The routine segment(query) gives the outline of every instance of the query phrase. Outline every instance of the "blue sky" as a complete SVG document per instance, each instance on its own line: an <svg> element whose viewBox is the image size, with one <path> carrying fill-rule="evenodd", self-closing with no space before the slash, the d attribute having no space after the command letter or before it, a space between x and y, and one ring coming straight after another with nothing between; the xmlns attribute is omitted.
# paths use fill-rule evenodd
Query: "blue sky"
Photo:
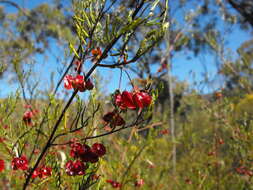
<svg viewBox="0 0 253 190"><path fill-rule="evenodd" d="M201 90L201 86L195 85L200 83L203 79L203 73L207 71L210 79L218 80L216 74L217 69L215 65L217 60L216 56L209 53L203 54L196 57L193 56L192 53L187 50L175 55L173 59L173 67L172 71L173 75L182 81L186 81L188 83ZM63 49L59 49L54 43L52 47L53 52L47 52L48 58L45 60L43 56L37 56L33 58L38 62L39 66L34 68L38 73L41 83L40 85L44 88L49 88L50 76L51 72L56 72L59 65L51 53L58 55L64 54ZM230 28L232 32L228 34L224 35L227 46L234 52L240 45L243 41L250 39L250 34L241 30L238 26L235 25ZM104 86L108 94L118 88L118 83L119 79L120 71L119 69L114 69L112 70L103 68L98 70L98 71L103 78ZM42 2L52 2L49 0L44 0L40 1L36 0L15 0L20 5L29 8L35 7ZM17 89L17 85L13 83L6 88L6 85L0 85L0 97L5 97L9 94ZM207 86L202 89L204 93L212 92L214 90L222 87L222 81L216 81L213 85ZM121 86L123 87L122 90L132 88L128 86L128 79L124 73ZM8 12L14 12L17 10L10 6L6 6ZM176 17L180 20L182 16L180 12ZM59 79L59 75L55 74L55 79ZM186 59L191 55L192 59ZM219 25L225 29L226 26ZM204 62L206 67L202 67ZM195 8L193 6L187 8ZM235 58L237 53L234 53ZM155 70L158 68L152 68ZM62 1L63 3L66 1Z"/></svg>

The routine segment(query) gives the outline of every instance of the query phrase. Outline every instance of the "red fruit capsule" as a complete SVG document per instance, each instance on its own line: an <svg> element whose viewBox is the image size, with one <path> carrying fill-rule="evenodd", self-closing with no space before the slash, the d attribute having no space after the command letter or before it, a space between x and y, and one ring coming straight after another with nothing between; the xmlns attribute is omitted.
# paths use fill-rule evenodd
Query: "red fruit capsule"
<svg viewBox="0 0 253 190"><path fill-rule="evenodd" d="M118 114L116 114L112 123L113 126L120 126L125 125L125 120Z"/></svg>
<svg viewBox="0 0 253 190"><path fill-rule="evenodd" d="M13 171L14 170L19 170L17 169L26 170L28 169L28 161L26 157L24 156L20 156L22 157L15 157L12 161L11 163Z"/></svg>
<svg viewBox="0 0 253 190"><path fill-rule="evenodd" d="M101 51L100 47L98 47L96 48L91 51L92 55L92 61L94 62L98 60L102 55L102 51Z"/></svg>
<svg viewBox="0 0 253 190"><path fill-rule="evenodd" d="M83 145L79 143L75 142L76 143L72 143L71 146L70 156L74 158L77 158L81 156L85 151Z"/></svg>
<svg viewBox="0 0 253 190"><path fill-rule="evenodd" d="M5 167L5 163L4 160L0 159L0 172L2 172L3 171Z"/></svg>
<svg viewBox="0 0 253 190"><path fill-rule="evenodd" d="M75 175L75 172L73 162L74 161L70 160L66 163L65 168L65 172L68 174L66 175L73 176Z"/></svg>
<svg viewBox="0 0 253 190"><path fill-rule="evenodd" d="M121 94L116 94L115 97L115 103L119 108L123 110L124 109L126 109L126 105L123 103L122 96Z"/></svg>
<svg viewBox="0 0 253 190"><path fill-rule="evenodd" d="M125 122L123 118L117 113L113 112L109 112L103 116L103 120L108 123L111 123L113 127L114 126L120 126L125 124Z"/></svg>
<svg viewBox="0 0 253 190"><path fill-rule="evenodd" d="M73 83L73 88L77 89L81 92L84 92L86 90L85 85L84 76L80 75L78 75L74 78Z"/></svg>
<svg viewBox="0 0 253 190"><path fill-rule="evenodd" d="M84 175L85 173L85 171L87 168L85 164L79 160L78 160L74 162L73 167L74 170L76 175Z"/></svg>
<svg viewBox="0 0 253 190"><path fill-rule="evenodd" d="M93 88L93 84L91 82L89 78L88 80L88 84L86 84L84 76L78 74L74 77L70 75L66 75L64 78L64 86L67 90L72 89L72 88L77 89L81 92L83 92L87 89L91 90Z"/></svg>
<svg viewBox="0 0 253 190"><path fill-rule="evenodd" d="M106 154L106 149L104 145L99 143L96 143L92 145L91 151L94 152L97 156L101 157Z"/></svg>
<svg viewBox="0 0 253 190"><path fill-rule="evenodd" d="M106 122L111 122L112 121L114 116L115 116L115 112L110 112L106 113L103 117L103 120Z"/></svg>
<svg viewBox="0 0 253 190"><path fill-rule="evenodd" d="M34 178L38 177L43 179L52 175L52 168L50 167L42 166L44 167L37 168L35 169L32 175L32 178Z"/></svg>
<svg viewBox="0 0 253 190"><path fill-rule="evenodd" d="M144 180L142 179L140 179L135 182L135 187L140 187L144 185Z"/></svg>
<svg viewBox="0 0 253 190"><path fill-rule="evenodd" d="M92 82L91 79L89 79L86 81L86 85L85 86L87 90L91 90L95 87L94 86Z"/></svg>
<svg viewBox="0 0 253 190"><path fill-rule="evenodd" d="M115 97L115 104L121 108L119 109L125 109L127 108L132 109L148 107L151 103L152 102L152 98L148 93L144 92L137 92L133 93L131 92L125 91L121 93L123 94L116 94Z"/></svg>
<svg viewBox="0 0 253 190"><path fill-rule="evenodd" d="M151 104L152 98L148 93L142 92L138 92L134 94L133 97L135 104L140 108L147 107Z"/></svg>
<svg viewBox="0 0 253 190"><path fill-rule="evenodd" d="M80 175L84 175L85 173L85 169L86 171L87 167L84 163L79 160L74 161L74 162L70 160L66 163L65 168L65 170L67 174L67 175L71 176Z"/></svg>
<svg viewBox="0 0 253 190"><path fill-rule="evenodd" d="M73 88L72 83L74 79L71 75L66 75L64 78L64 88L66 88L68 90Z"/></svg>
<svg viewBox="0 0 253 190"><path fill-rule="evenodd" d="M105 181L108 183L110 183L113 188L120 188L121 186L121 184L120 183L113 180L108 179L108 180Z"/></svg>
<svg viewBox="0 0 253 190"><path fill-rule="evenodd" d="M40 169L40 173L39 177L43 179L52 175L52 168L50 167L43 167Z"/></svg>
<svg viewBox="0 0 253 190"><path fill-rule="evenodd" d="M90 150L88 151L81 156L81 160L84 162L86 162L95 163L99 161L99 156Z"/></svg>
<svg viewBox="0 0 253 190"><path fill-rule="evenodd" d="M32 121L33 113L32 111L26 111L23 116L23 120L26 125L32 125Z"/></svg>
<svg viewBox="0 0 253 190"><path fill-rule="evenodd" d="M133 98L133 94L132 92L124 91L122 94L122 101L125 106L130 109L136 109L136 104L134 102Z"/></svg>
<svg viewBox="0 0 253 190"><path fill-rule="evenodd" d="M36 168L33 173L32 176L33 179L39 176L40 174L40 168Z"/></svg>

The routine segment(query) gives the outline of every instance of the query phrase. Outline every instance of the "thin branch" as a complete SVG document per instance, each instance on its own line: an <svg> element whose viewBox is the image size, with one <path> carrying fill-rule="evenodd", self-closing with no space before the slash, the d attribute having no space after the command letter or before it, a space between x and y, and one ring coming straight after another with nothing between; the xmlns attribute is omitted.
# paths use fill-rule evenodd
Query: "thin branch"
<svg viewBox="0 0 253 190"><path fill-rule="evenodd" d="M130 128L138 125L142 123L145 120L141 120L137 122L135 122L126 126L121 127L117 129L115 129L111 131L97 135L93 136L91 136L80 139L82 141L86 141L92 139L98 138L112 134L122 130ZM72 142L64 142L66 143L52 144L52 146L56 146L67 145L71 143Z"/></svg>
<svg viewBox="0 0 253 190"><path fill-rule="evenodd" d="M78 92L78 90L75 90L72 95L68 102L64 108L61 114L53 128L53 129L49 138L40 155L37 160L35 164L29 173L23 186L23 190L25 190L27 187L29 183L33 173L38 166L40 162L49 148L51 144L51 142L60 123L62 119L65 114L65 113L73 100L75 96Z"/></svg>
<svg viewBox="0 0 253 190"><path fill-rule="evenodd" d="M25 11L26 10L21 7L16 3L12 1L8 0L0 0L0 3L7 4L8 4L16 8L21 11L24 15L29 16L27 12Z"/></svg>
<svg viewBox="0 0 253 190"><path fill-rule="evenodd" d="M133 165L137 159L145 149L147 145L146 143L141 149L140 147L140 149L134 157L124 173L122 177L120 190L122 190L124 188L125 180L126 177Z"/></svg>
<svg viewBox="0 0 253 190"><path fill-rule="evenodd" d="M58 82L57 85L53 94L55 95L59 88L64 78L69 71L72 66L74 62L74 61L78 58L74 55L70 63L64 73L61 78ZM80 44L77 50L78 55L79 54L81 50L81 46Z"/></svg>

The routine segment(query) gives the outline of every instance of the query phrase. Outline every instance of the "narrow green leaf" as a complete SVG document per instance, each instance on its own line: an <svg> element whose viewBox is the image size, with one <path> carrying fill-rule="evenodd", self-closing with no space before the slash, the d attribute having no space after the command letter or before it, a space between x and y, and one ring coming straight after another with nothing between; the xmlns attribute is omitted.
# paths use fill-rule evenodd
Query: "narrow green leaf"
<svg viewBox="0 0 253 190"><path fill-rule="evenodd" d="M106 15L106 20L105 33L106 39L107 41L110 40L109 28L110 20L110 15L108 15L110 14Z"/></svg>
<svg viewBox="0 0 253 190"><path fill-rule="evenodd" d="M150 12L152 15L153 12L160 0L155 0L152 4L151 9L150 7Z"/></svg>
<svg viewBox="0 0 253 190"><path fill-rule="evenodd" d="M85 30L84 28L81 28L81 30L84 35L84 36L88 38L89 36L89 35Z"/></svg>
<svg viewBox="0 0 253 190"><path fill-rule="evenodd" d="M90 4L90 16L93 23L96 23L96 16L94 11L93 13L93 6L94 5Z"/></svg>
<svg viewBox="0 0 253 190"><path fill-rule="evenodd" d="M79 18L81 17L77 17L76 15L72 17L74 18L74 19L78 21L84 22L86 20Z"/></svg>
<svg viewBox="0 0 253 190"><path fill-rule="evenodd" d="M84 10L82 13L82 14L84 17L87 23L89 28L93 27L92 26L92 25L88 16Z"/></svg>
<svg viewBox="0 0 253 190"><path fill-rule="evenodd" d="M69 44L70 52L76 54L74 55L78 58L80 58L77 52L74 47L70 42Z"/></svg>

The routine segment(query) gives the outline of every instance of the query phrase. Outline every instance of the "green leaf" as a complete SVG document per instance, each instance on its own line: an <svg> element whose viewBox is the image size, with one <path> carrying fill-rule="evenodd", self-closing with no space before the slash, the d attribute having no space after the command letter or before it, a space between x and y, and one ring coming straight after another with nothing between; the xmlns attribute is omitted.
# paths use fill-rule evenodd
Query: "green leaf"
<svg viewBox="0 0 253 190"><path fill-rule="evenodd" d="M139 26L143 21L143 19L142 18L138 18L136 19L132 22L131 23L126 25L122 28L120 30L118 33L118 35L126 33L137 28L137 26Z"/></svg>
<svg viewBox="0 0 253 190"><path fill-rule="evenodd" d="M216 50L218 49L218 45L216 41L216 39L213 33L212 32L208 32L205 36L205 38L206 40L213 49Z"/></svg>
<svg viewBox="0 0 253 190"><path fill-rule="evenodd" d="M82 34L86 37L87 37L88 39L89 35L85 30L84 28L81 28Z"/></svg>
<svg viewBox="0 0 253 190"><path fill-rule="evenodd" d="M159 25L160 24L159 19L161 18L155 18L155 19L147 21L145 24L145 26L150 26Z"/></svg>
<svg viewBox="0 0 253 190"><path fill-rule="evenodd" d="M94 11L93 13L93 6L94 5L90 4L90 16L93 23L96 23L96 16Z"/></svg>
<svg viewBox="0 0 253 190"><path fill-rule="evenodd" d="M88 16L84 10L82 13L82 15L85 19L87 23L89 28L93 27L92 26L92 25Z"/></svg>
<svg viewBox="0 0 253 190"><path fill-rule="evenodd" d="M110 20L110 15L108 15L110 14L106 15L106 19L105 32L106 39L107 41L110 40L109 28Z"/></svg>
<svg viewBox="0 0 253 190"><path fill-rule="evenodd" d="M74 18L74 19L78 21L85 22L85 20L80 18L81 17L77 17L76 15L72 17Z"/></svg>
<svg viewBox="0 0 253 190"><path fill-rule="evenodd" d="M150 14L154 13L153 12L160 0L155 0L152 4L151 8L150 9Z"/></svg>
<svg viewBox="0 0 253 190"><path fill-rule="evenodd" d="M75 52L74 53L77 58L80 58L77 52L74 47L71 43L69 43L70 53L71 53Z"/></svg>

